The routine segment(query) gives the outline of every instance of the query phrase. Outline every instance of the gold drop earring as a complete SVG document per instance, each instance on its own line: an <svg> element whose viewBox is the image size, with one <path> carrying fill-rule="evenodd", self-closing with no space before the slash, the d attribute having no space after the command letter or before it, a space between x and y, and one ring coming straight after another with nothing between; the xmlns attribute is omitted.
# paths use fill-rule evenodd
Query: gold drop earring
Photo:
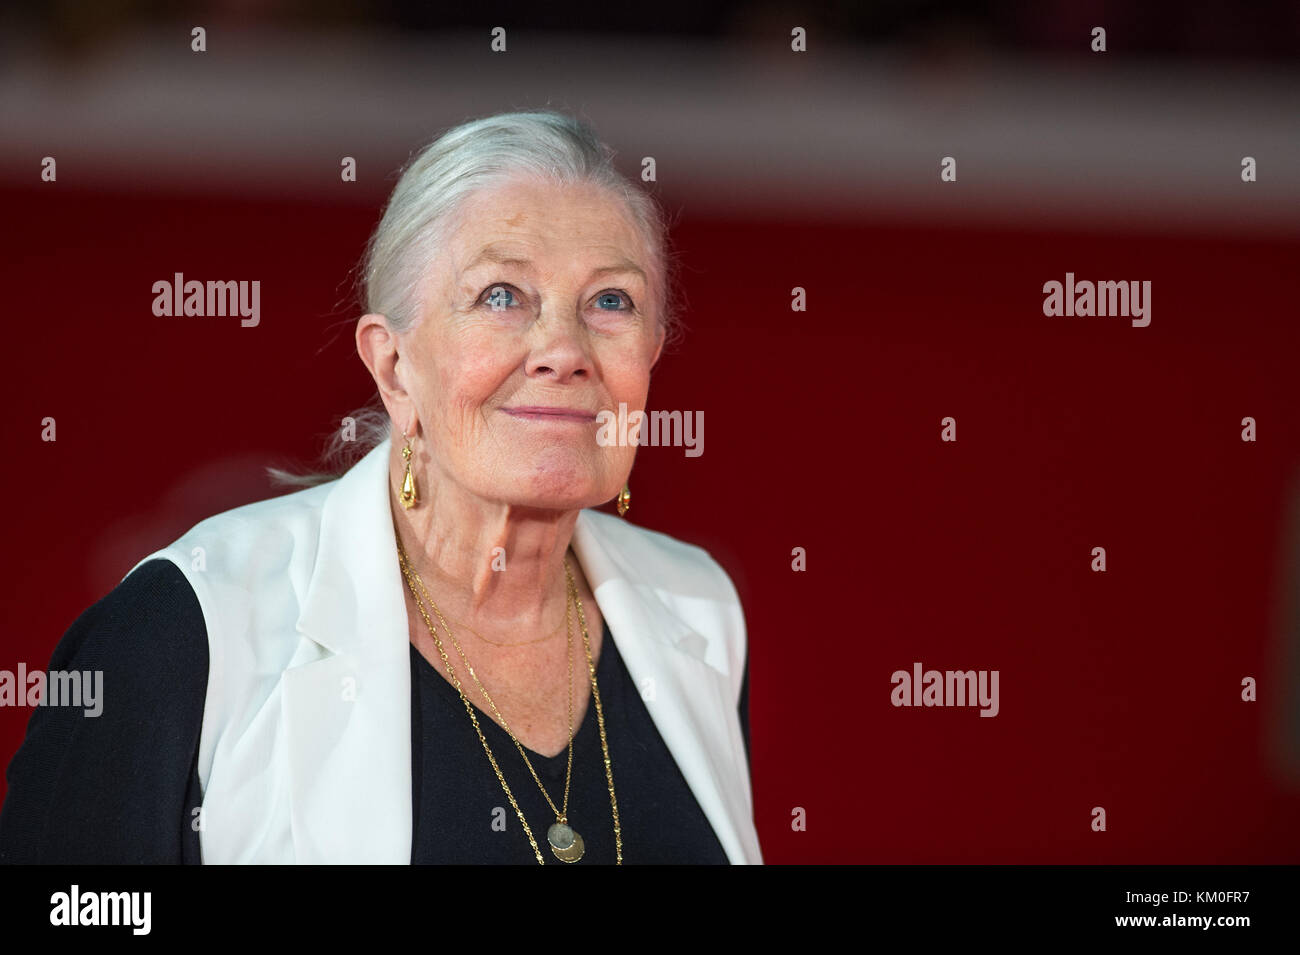
<svg viewBox="0 0 1300 955"><path fill-rule="evenodd" d="M617 509L620 516L624 516L630 508L631 495L628 484L625 482L624 487L617 497Z"/></svg>
<svg viewBox="0 0 1300 955"><path fill-rule="evenodd" d="M401 451L405 464L405 471L399 495L400 504L406 509L410 509L418 503L418 497L415 479L412 472L411 459L413 453L409 439L403 430L402 435L406 445Z"/></svg>

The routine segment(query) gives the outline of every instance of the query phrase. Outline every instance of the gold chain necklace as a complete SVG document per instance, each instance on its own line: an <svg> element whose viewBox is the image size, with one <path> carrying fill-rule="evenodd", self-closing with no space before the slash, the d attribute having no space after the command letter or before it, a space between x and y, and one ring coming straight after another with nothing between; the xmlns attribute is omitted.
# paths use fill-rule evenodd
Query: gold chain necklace
<svg viewBox="0 0 1300 955"><path fill-rule="evenodd" d="M547 641L558 635L562 626L567 626L569 621L568 614L568 607L566 603L566 616L565 620L545 636L521 642L502 642L491 640L483 636L476 630L463 622L453 621L458 623L458 627L468 630L481 641L490 645L500 647L513 647L526 646Z"/></svg>
<svg viewBox="0 0 1300 955"><path fill-rule="evenodd" d="M547 836L553 853L563 862L577 862L586 851L581 836L568 825L567 809L572 767L573 736L572 703L572 631L569 614L571 607L575 607L583 637L594 701L596 708L614 824L616 847L616 864L622 865L621 831L602 707L582 604L567 561L565 565L567 589L566 626L569 636L567 658L569 662L569 752L563 809L556 808L522 747L476 674L459 644L408 558L399 537L395 534L401 568L413 598L435 643L445 667L464 704L491 765L521 823L539 864L544 864L542 854L486 740L472 705L467 697L421 599L421 594L426 599L451 639L468 671L516 746L552 810L556 812L557 822L549 828Z"/></svg>

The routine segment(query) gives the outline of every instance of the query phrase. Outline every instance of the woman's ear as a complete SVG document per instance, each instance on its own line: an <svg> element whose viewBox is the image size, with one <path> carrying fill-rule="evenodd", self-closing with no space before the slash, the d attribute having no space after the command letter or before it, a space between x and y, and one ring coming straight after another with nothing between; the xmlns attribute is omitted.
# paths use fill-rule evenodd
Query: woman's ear
<svg viewBox="0 0 1300 955"><path fill-rule="evenodd" d="M407 389L399 370L400 354L400 340L391 327L386 316L376 313L362 315L358 321L356 331L356 345L359 356L372 376L385 407L394 422L410 422L413 429L416 416L414 399Z"/></svg>

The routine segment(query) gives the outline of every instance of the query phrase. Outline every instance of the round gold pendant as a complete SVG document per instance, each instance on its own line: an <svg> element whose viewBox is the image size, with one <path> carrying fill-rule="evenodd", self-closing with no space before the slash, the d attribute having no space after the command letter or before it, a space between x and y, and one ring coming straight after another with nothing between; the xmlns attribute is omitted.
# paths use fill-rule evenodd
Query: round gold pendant
<svg viewBox="0 0 1300 955"><path fill-rule="evenodd" d="M548 829L547 838L554 854L559 859L567 863L578 862L583 856L585 849L582 838L578 833L565 823L557 822Z"/></svg>

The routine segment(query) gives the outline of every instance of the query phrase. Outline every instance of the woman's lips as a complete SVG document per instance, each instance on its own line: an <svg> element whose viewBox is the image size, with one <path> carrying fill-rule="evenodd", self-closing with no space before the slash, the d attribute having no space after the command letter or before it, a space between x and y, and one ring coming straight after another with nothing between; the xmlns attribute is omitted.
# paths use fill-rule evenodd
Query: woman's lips
<svg viewBox="0 0 1300 955"><path fill-rule="evenodd" d="M596 419L596 414L579 409L542 406L520 406L500 409L512 416L521 419L544 422L564 422L588 424L593 423Z"/></svg>

